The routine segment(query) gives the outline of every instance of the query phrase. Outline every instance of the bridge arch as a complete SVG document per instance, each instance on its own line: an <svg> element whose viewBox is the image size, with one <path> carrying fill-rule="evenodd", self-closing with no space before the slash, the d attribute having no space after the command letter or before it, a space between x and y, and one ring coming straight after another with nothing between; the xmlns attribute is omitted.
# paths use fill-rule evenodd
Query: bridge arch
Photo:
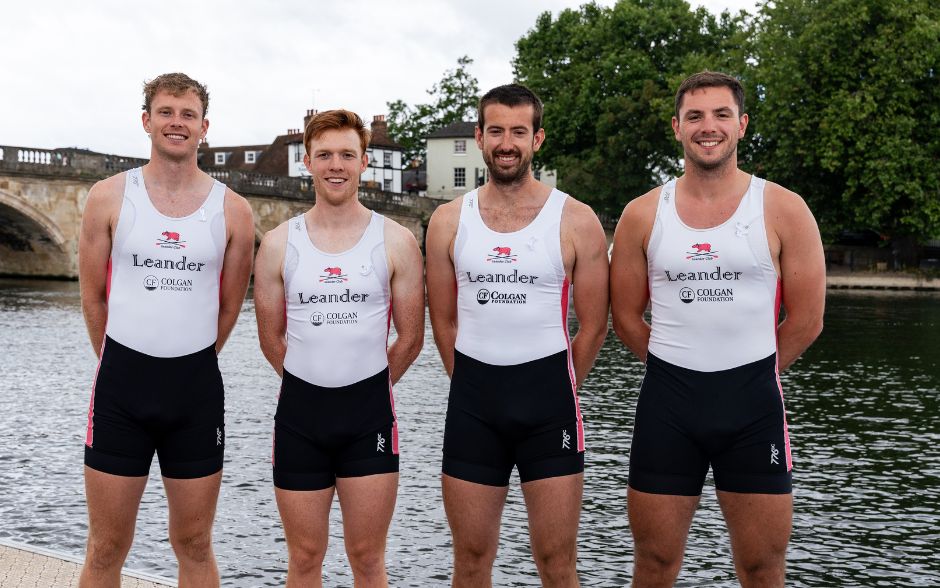
<svg viewBox="0 0 940 588"><path fill-rule="evenodd" d="M26 200L0 189L0 275L37 276L73 276L72 258L68 250L68 240L56 222Z"/></svg>

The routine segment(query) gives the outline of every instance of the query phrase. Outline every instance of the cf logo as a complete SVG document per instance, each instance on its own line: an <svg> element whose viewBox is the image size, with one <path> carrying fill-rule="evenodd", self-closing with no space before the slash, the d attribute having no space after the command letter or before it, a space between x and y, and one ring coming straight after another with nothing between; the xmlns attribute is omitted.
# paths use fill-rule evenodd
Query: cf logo
<svg viewBox="0 0 940 588"><path fill-rule="evenodd" d="M694 292L691 288L685 287L680 290L679 296L683 303L691 303L695 298Z"/></svg>
<svg viewBox="0 0 940 588"><path fill-rule="evenodd" d="M152 291L156 289L158 285L158 280L155 276L149 275L144 278L144 286L148 291Z"/></svg>
<svg viewBox="0 0 940 588"><path fill-rule="evenodd" d="M490 298L490 291L486 289L480 289L477 294L476 298L478 303L482 305L486 304Z"/></svg>
<svg viewBox="0 0 940 588"><path fill-rule="evenodd" d="M311 323L315 326L319 326L323 324L324 320L324 315L319 312L315 312L310 316Z"/></svg>

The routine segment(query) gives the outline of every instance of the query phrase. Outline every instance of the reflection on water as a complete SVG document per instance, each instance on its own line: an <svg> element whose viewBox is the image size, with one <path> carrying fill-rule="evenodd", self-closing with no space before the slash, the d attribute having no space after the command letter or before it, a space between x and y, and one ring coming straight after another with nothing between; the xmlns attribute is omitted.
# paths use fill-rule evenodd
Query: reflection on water
<svg viewBox="0 0 940 588"><path fill-rule="evenodd" d="M870 294L842 292L829 296L825 332L804 358L783 376L795 462L795 511L788 580L790 586L940 586L940 466L938 412L940 401L940 296L933 294ZM0 370L0 536L81 555L87 527L82 485L82 445L95 359L86 338L75 283L0 281L0 323L6 350ZM227 388L227 434L226 467L215 532L217 555L226 586L283 586L286 556L273 496L269 460L272 427L278 381L258 351L252 307L248 304L220 361ZM629 583L632 554L624 502L633 410L643 368L611 335L581 396L588 443L586 482L579 548L582 583L586 586L621 586ZM403 455L399 500L389 537L388 560L391 583L396 586L446 586L451 562L449 535L441 503L438 477L447 385L429 333L421 356L395 389ZM679 586L735 586L727 538L711 485L707 488L692 529ZM167 541L165 500L155 472L143 501L128 566L173 577L176 567ZM538 586L528 549L525 513L516 478L506 508L494 582L501 586ZM338 508L334 507L330 550L325 563L328 585L352 585L342 549Z"/></svg>

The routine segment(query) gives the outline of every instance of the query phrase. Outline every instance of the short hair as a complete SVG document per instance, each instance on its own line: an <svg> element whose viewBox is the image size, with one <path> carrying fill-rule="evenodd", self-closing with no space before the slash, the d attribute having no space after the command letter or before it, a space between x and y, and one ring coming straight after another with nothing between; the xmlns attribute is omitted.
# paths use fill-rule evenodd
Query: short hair
<svg viewBox="0 0 940 588"><path fill-rule="evenodd" d="M150 114L152 101L155 95L161 91L165 91L176 97L181 96L188 91L192 91L196 93L202 103L202 116L206 116L208 110L209 96L207 87L183 73L167 73L159 76L145 83L143 88L144 98L143 109Z"/></svg>
<svg viewBox="0 0 940 588"><path fill-rule="evenodd" d="M481 97L478 107L478 126L482 131L485 127L484 110L489 104L500 104L511 107L529 105L533 106L533 132L537 132L541 127L541 123L543 112L543 104L537 95L525 85L515 83L495 87Z"/></svg>
<svg viewBox="0 0 940 588"><path fill-rule="evenodd" d="M695 74L687 78L680 84L675 97L675 117L679 120L679 113L685 93L702 88L719 87L726 87L731 91L738 108L739 116L745 114L745 99L743 87L739 80L729 75L718 72L712 72L707 70Z"/></svg>
<svg viewBox="0 0 940 588"><path fill-rule="evenodd" d="M355 131L359 137L361 150L365 153L371 138L371 132L365 126L359 114L343 109L335 109L318 113L312 116L305 127L303 138L305 153L309 155L309 149L311 140L320 136L325 132L331 130L342 130L349 129Z"/></svg>

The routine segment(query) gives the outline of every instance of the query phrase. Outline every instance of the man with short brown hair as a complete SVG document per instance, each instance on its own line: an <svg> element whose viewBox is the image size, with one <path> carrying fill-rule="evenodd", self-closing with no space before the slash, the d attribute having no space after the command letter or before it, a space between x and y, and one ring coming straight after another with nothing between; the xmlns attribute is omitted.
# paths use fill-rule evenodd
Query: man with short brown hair
<svg viewBox="0 0 940 588"><path fill-rule="evenodd" d="M99 182L91 189L83 215L79 247L79 267L82 304L91 344L100 357L88 417L85 452L85 484L89 515L88 545L80 582L83 587L119 586L121 568L132 542L138 506L145 487L154 450L158 455L170 512L169 538L179 563L180 586L219 586L219 575L212 548L211 533L220 485L224 443L224 392L216 358L234 326L249 282L254 232L252 214L247 201L197 168L197 150L208 129L206 87L182 73L161 75L146 85L142 124L151 139L151 160L145 165Z"/></svg>

